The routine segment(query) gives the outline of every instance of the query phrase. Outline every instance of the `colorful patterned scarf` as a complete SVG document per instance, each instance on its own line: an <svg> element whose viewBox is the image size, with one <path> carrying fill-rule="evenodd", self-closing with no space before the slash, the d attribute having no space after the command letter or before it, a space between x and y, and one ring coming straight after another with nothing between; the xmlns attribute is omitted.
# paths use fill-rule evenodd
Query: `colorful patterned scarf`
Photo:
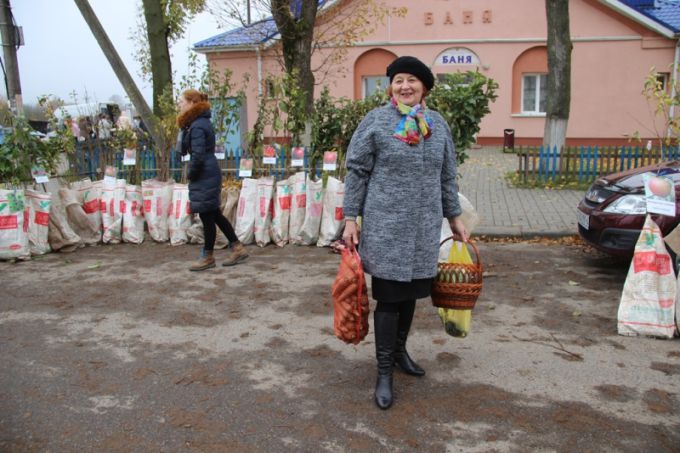
<svg viewBox="0 0 680 453"><path fill-rule="evenodd" d="M410 145L414 145L420 143L420 135L427 139L431 136L433 124L431 119L424 114L425 103L423 102L413 107L404 104L396 100L393 96L390 102L403 116L394 133L394 137Z"/></svg>

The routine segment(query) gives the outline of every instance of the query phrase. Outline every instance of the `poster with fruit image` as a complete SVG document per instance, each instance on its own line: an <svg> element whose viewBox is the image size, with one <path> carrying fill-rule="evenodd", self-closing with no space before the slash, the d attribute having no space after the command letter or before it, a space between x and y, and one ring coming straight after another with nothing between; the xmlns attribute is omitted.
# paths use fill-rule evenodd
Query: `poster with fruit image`
<svg viewBox="0 0 680 453"><path fill-rule="evenodd" d="M124 148L123 159L123 165L126 166L132 166L136 164L136 148Z"/></svg>
<svg viewBox="0 0 680 453"><path fill-rule="evenodd" d="M646 204L648 213L654 213L674 217L676 214L675 191L673 180L663 175L655 174L650 172L642 175L644 183Z"/></svg>
<svg viewBox="0 0 680 453"><path fill-rule="evenodd" d="M253 158L242 158L240 161L238 174L240 178L247 178L252 176L253 162Z"/></svg>
<svg viewBox="0 0 680 453"><path fill-rule="evenodd" d="M277 159L278 151L280 147L278 144L272 144L268 145L264 145L263 150L263 164L268 165L275 165Z"/></svg>
<svg viewBox="0 0 680 453"><path fill-rule="evenodd" d="M220 160L224 160L226 156L226 150L225 145L223 141L218 141L215 146L215 155L216 159Z"/></svg>
<svg viewBox="0 0 680 453"><path fill-rule="evenodd" d="M337 152L333 151L325 151L323 157L323 171L333 171L337 169Z"/></svg>
<svg viewBox="0 0 680 453"><path fill-rule="evenodd" d="M291 157L291 167L304 167L304 162L305 148L297 146L292 148Z"/></svg>

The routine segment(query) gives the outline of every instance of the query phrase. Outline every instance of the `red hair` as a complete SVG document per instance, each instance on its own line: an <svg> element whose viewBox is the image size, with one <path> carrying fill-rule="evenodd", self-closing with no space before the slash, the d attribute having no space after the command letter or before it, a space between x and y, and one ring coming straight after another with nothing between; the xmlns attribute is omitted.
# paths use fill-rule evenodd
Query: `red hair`
<svg viewBox="0 0 680 453"><path fill-rule="evenodd" d="M183 92L181 96L186 100L193 103L208 102L208 95L199 91L195 89L188 89Z"/></svg>

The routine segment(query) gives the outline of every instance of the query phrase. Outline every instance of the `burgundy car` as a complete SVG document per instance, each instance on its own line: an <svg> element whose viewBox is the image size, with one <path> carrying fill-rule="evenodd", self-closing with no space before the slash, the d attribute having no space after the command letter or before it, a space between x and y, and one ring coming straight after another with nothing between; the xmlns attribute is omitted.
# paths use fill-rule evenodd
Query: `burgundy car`
<svg viewBox="0 0 680 453"><path fill-rule="evenodd" d="M680 222L680 161L669 161L650 166L637 168L603 177L593 183L578 206L577 215L579 233L585 242L606 253L614 256L631 257L646 217L646 202L642 174L649 172L670 178L674 182L676 195L676 217L652 215L653 220L658 224L664 236L672 231Z"/></svg>

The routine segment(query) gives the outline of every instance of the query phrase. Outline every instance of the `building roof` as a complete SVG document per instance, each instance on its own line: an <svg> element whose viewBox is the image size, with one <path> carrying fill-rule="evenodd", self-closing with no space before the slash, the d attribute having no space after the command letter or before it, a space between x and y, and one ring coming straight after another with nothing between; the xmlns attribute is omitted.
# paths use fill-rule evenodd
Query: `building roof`
<svg viewBox="0 0 680 453"><path fill-rule="evenodd" d="M225 32L194 44L194 49L197 51L206 50L217 47L222 48L227 47L234 48L255 46L266 42L278 34L278 30L276 25L274 19L270 17L247 26L242 27Z"/></svg>
<svg viewBox="0 0 680 453"><path fill-rule="evenodd" d="M218 49L223 50L228 49L232 50L249 49L265 43L278 37L279 33L275 21L271 16L255 23L231 30L204 40L194 44L194 50L198 52L205 52ZM299 17L302 10L302 0L296 0L291 3L291 9L295 17ZM335 0L318 0L318 5L319 11L333 5Z"/></svg>
<svg viewBox="0 0 680 453"><path fill-rule="evenodd" d="M643 25L669 38L680 38L680 0L599 0L604 4ZM268 42L277 38L279 34L274 19L270 17L250 25L234 29L199 42L193 45L196 52L208 52L216 50L231 50L250 49ZM319 0L319 6L320 10L335 3L333 0ZM298 16L301 6L301 1L292 5L294 13Z"/></svg>
<svg viewBox="0 0 680 453"><path fill-rule="evenodd" d="M668 28L676 34L680 33L680 0L619 0L643 15Z"/></svg>

